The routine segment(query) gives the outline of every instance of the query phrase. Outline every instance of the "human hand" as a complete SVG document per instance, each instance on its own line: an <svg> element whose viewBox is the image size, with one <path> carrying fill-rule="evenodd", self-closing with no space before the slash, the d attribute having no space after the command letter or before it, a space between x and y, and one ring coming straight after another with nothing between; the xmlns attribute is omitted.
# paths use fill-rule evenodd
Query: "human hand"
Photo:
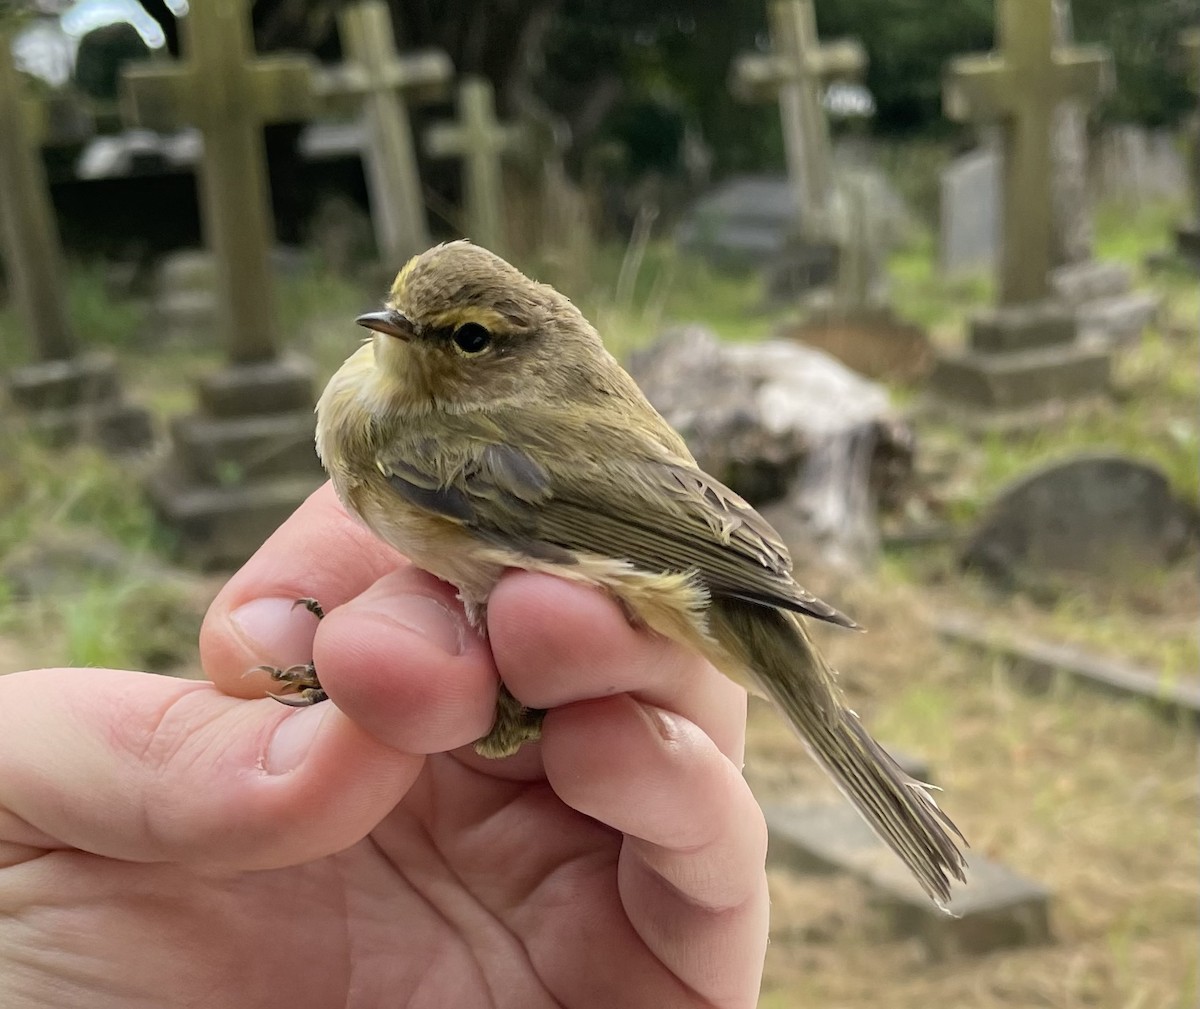
<svg viewBox="0 0 1200 1009"><path fill-rule="evenodd" d="M767 930L764 820L740 773L746 700L741 690L681 646L629 626L618 607L599 593L546 576L513 571L502 579L489 603L489 643L470 631L451 589L412 567L347 517L327 486L312 496L218 595L201 630L201 656L210 684L122 671L66 668L0 676L0 1004L6 1007L373 1007L377 1006L752 1007L756 1002ZM496 698L497 670L523 704L548 709L542 741L501 762L479 758L467 744L487 732ZM245 674L260 662L285 665L313 658L333 702L292 711L265 697L266 674ZM317 596L329 614L321 624L291 600Z"/></svg>

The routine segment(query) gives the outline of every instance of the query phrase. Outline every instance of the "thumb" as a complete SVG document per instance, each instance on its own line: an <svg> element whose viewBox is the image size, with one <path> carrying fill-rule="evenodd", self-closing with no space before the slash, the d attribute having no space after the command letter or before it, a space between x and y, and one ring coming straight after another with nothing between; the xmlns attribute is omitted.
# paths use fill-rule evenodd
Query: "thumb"
<svg viewBox="0 0 1200 1009"><path fill-rule="evenodd" d="M139 862L168 861L244 869L272 868L310 861L354 845L395 807L421 770L423 759L394 751L358 727L331 703L294 711L269 700L245 701L225 696L212 685L126 671L91 669L53 669L15 673L0 679L0 840L37 849L70 847L113 858Z"/></svg>

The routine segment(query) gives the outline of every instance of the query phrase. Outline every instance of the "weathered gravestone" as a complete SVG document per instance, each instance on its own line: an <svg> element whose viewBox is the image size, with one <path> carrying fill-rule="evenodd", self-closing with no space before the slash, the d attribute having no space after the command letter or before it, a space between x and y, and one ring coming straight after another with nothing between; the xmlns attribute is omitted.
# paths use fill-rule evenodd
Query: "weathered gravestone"
<svg viewBox="0 0 1200 1009"><path fill-rule="evenodd" d="M1103 346L1131 345L1135 343L1160 309L1160 299L1153 292L1135 290L1133 269L1122 262L1089 259L1060 266L1052 272L1051 281L1055 294L1074 311L1081 340Z"/></svg>
<svg viewBox="0 0 1200 1009"><path fill-rule="evenodd" d="M958 276L994 268L999 243L1001 155L995 145L984 145L971 150L954 159L939 175L939 197L938 259L941 272L948 276Z"/></svg>
<svg viewBox="0 0 1200 1009"><path fill-rule="evenodd" d="M279 356L280 336L268 255L273 239L262 132L263 122L306 118L313 110L313 64L307 56L253 56L249 9L244 0L194 4L180 24L182 60L126 68L123 80L123 112L134 124L168 130L189 122L203 134L203 150L199 173L203 231L216 262L217 335L226 348L229 366L199 381L200 413L178 419L172 427L174 456L150 486L153 499L167 520L181 531L184 548L196 562L210 567L243 562L323 478L313 447L313 369L305 359Z"/></svg>
<svg viewBox="0 0 1200 1009"><path fill-rule="evenodd" d="M156 263L152 284L151 317L154 346L173 346L194 349L212 347L213 335L220 332L221 304L218 261L214 253L206 249L188 249L184 248L165 254ZM298 272L304 263L300 251L276 245L270 252L269 260L273 277Z"/></svg>
<svg viewBox="0 0 1200 1009"><path fill-rule="evenodd" d="M1095 261L1088 177L1088 139L1085 110L1079 101L1065 100L1055 105L1050 130L1050 161L1053 226L1050 230L1051 281L1054 293L1074 311L1084 340L1114 344L1134 342L1159 308L1159 299L1149 292L1134 290L1132 272L1119 263ZM939 244L939 265L946 275L969 273L996 263L1000 241L1000 183L1003 155L996 142L989 142L953 162L942 172ZM1070 45L1073 34L1069 0L1053 0L1053 33L1056 46Z"/></svg>
<svg viewBox="0 0 1200 1009"><path fill-rule="evenodd" d="M1138 124L1120 123L1107 125L1101 132L1095 146L1096 153L1092 181L1096 199L1119 203L1125 207L1137 209L1156 204L1186 200L1190 192L1188 144L1181 144L1179 130L1163 127L1149 127ZM1183 132L1188 133L1186 121Z"/></svg>
<svg viewBox="0 0 1200 1009"><path fill-rule="evenodd" d="M1077 646L1038 639L1023 631L1015 633L998 628L994 619L982 619L972 614L938 611L934 621L938 634L945 639L974 651L1001 658L1023 685L1034 690L1049 689L1063 673L1083 687L1125 699L1137 699L1172 719L1182 716L1193 723L1200 723L1200 670L1187 670L1181 677L1178 670L1157 671L1140 667L1126 661L1092 653Z"/></svg>
<svg viewBox="0 0 1200 1009"><path fill-rule="evenodd" d="M770 837L769 858L775 863L801 873L845 872L867 884L872 902L884 912L895 935L918 936L932 957L938 959L961 953L978 954L1009 947L1050 941L1049 889L969 850L965 853L967 884L955 887L946 913L934 905L903 864L851 806L811 800L806 803L765 805L764 810Z"/></svg>
<svg viewBox="0 0 1200 1009"><path fill-rule="evenodd" d="M1177 231L1177 245L1181 253L1200 264L1200 106L1193 111L1190 134L1190 169L1192 197L1192 219L1179 227ZM1180 41L1186 63L1189 84L1194 94L1200 99L1200 25L1185 31Z"/></svg>
<svg viewBox="0 0 1200 1009"><path fill-rule="evenodd" d="M527 88L517 88L512 96L512 108L516 126L524 140L503 163L505 199L509 207L507 240L512 254L521 261L536 260L553 265L555 276L568 282L572 276L578 283L590 278L594 249L592 211L581 186L572 179L566 168L565 157L571 142L570 125Z"/></svg>
<svg viewBox="0 0 1200 1009"><path fill-rule="evenodd" d="M123 401L115 359L106 353L82 352L67 316L65 300L66 273L39 147L46 128L41 105L23 100L22 83L12 61L9 34L0 27L0 248L20 324L28 332L36 362L14 369L4 382L13 401L28 413L33 428L58 443L91 437L115 451L145 448L154 440L148 413Z"/></svg>
<svg viewBox="0 0 1200 1009"><path fill-rule="evenodd" d="M460 158L464 165L463 193L465 237L502 256L506 254L507 243L506 210L501 161L526 145L525 129L519 125L496 120L494 93L491 83L483 78L467 77L460 83L458 93L458 122L434 124L426 133L426 148L434 158Z"/></svg>
<svg viewBox="0 0 1200 1009"><path fill-rule="evenodd" d="M1078 100L1066 99L1055 106L1051 128L1054 225L1051 235L1052 286L1057 296L1073 308L1083 340L1109 344L1134 343L1159 309L1159 297L1149 292L1135 290L1132 270L1117 262L1096 260L1088 181L1088 134L1085 108ZM1074 35L1070 0L1053 0L1053 29L1055 46L1071 45Z"/></svg>
<svg viewBox="0 0 1200 1009"><path fill-rule="evenodd" d="M1089 577L1106 580L1136 579L1139 574L1158 571L1179 558L1195 533L1195 519L1175 496L1165 475L1151 464L1117 455L1095 454L1053 463L1026 476L1000 493L974 532L963 555L963 563L1004 587L1043 584L1062 578Z"/></svg>
<svg viewBox="0 0 1200 1009"><path fill-rule="evenodd" d="M431 245L425 206L408 113L408 103L439 99L452 78L453 67L447 54L434 50L401 56L397 53L393 27L387 4L381 0L371 0L346 6L337 16L344 61L341 66L324 70L319 82L327 111L361 112L365 127L364 162L379 255L383 262L395 268Z"/></svg>
<svg viewBox="0 0 1200 1009"><path fill-rule="evenodd" d="M684 250L701 256L721 268L731 269L768 266L779 262L797 225L797 213L793 188L786 176L760 175L741 175L725 180L701 197L689 210L676 232L676 241ZM833 258L828 255L813 255L809 275L800 279L806 288L827 282L833 277Z"/></svg>
<svg viewBox="0 0 1200 1009"><path fill-rule="evenodd" d="M1098 396L1108 391L1110 352L1080 343L1074 310L1053 296L1050 280L1053 252L1050 130L1055 106L1067 97L1081 101L1102 91L1110 77L1108 54L1094 48L1053 47L1051 0L1002 0L998 8L998 52L954 60L946 85L945 104L950 118L1001 123L1004 137L1003 202L997 308L971 320L968 351L940 359L931 379L935 396L967 421L1006 425L1035 423L1060 410L1064 402Z"/></svg>
<svg viewBox="0 0 1200 1009"><path fill-rule="evenodd" d="M780 107L789 182L792 186L802 234L816 242L835 241L834 183L829 131L822 104L822 92L828 80L837 76L859 76L867 64L863 49L855 39L822 44L818 40L812 0L773 0L769 8L771 52L767 54L746 54L736 58L731 75L731 90L743 101L777 101Z"/></svg>
<svg viewBox="0 0 1200 1009"><path fill-rule="evenodd" d="M822 102L822 92L830 79L860 76L866 65L865 53L857 40L849 39L822 44L817 34L812 0L772 0L769 9L771 53L744 54L735 60L729 85L736 97L746 102L778 101L780 111L788 176L798 225L796 240L785 245L782 259L795 259L800 282L808 279L814 263L831 261L833 277L832 302L841 311L872 308L867 293L876 286L881 264L872 260L872 252L882 245L869 233L874 227L869 195L863 184L839 185L835 175L828 124Z"/></svg>

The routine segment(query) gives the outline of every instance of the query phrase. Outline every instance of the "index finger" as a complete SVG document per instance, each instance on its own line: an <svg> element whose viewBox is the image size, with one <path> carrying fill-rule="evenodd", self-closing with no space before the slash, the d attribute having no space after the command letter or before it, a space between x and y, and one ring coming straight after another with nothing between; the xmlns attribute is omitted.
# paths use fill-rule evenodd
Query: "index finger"
<svg viewBox="0 0 1200 1009"><path fill-rule="evenodd" d="M210 606L200 632L200 655L205 672L225 693L246 698L261 697L270 683L265 674L249 677L246 672L263 663L283 667L310 661L317 619L294 601L312 596L328 611L359 595L385 574L410 563L346 512L328 481L304 502L225 585Z"/></svg>

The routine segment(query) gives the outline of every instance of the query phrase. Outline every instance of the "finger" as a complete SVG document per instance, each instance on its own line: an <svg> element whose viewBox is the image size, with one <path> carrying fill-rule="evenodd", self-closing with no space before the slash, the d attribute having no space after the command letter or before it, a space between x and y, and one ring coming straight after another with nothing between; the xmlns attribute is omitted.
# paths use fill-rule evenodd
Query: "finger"
<svg viewBox="0 0 1200 1009"><path fill-rule="evenodd" d="M206 675L226 693L242 697L262 697L271 684L266 674L252 672L258 665L285 667L310 661L317 621L305 608L295 606L295 599L315 597L328 612L357 595L386 573L408 562L348 514L328 483L313 493L225 585L210 607L200 631L200 655Z"/></svg>
<svg viewBox="0 0 1200 1009"><path fill-rule="evenodd" d="M344 849L364 837L398 802L422 768L423 760L384 746L330 704L292 711L268 699L249 702L228 697L210 684L115 670L52 669L0 676L0 828L16 844L72 847L108 857L136 861L177 861L249 869L297 864Z"/></svg>
<svg viewBox="0 0 1200 1009"><path fill-rule="evenodd" d="M493 721L499 680L489 648L481 636L469 626L453 588L410 565L386 575L365 592L327 615L317 632L312 653L323 687L349 717L386 744L409 753L443 752L485 736Z"/></svg>
<svg viewBox="0 0 1200 1009"><path fill-rule="evenodd" d="M549 712L544 723L542 755L549 783L565 803L627 835L622 848L618 872L619 889L630 922L659 960L695 991L715 1005L754 1005L767 936L768 908L764 865L767 835L763 817L738 769L696 725L672 712L623 696L574 704Z"/></svg>
<svg viewBox="0 0 1200 1009"><path fill-rule="evenodd" d="M505 574L489 597L488 634L500 676L515 696L530 707L547 708L621 692L632 692L640 699L679 713L702 728L724 753L740 767L744 745L746 698L744 690L687 647L648 630L634 628L618 604L600 590L539 574L517 571Z"/></svg>

